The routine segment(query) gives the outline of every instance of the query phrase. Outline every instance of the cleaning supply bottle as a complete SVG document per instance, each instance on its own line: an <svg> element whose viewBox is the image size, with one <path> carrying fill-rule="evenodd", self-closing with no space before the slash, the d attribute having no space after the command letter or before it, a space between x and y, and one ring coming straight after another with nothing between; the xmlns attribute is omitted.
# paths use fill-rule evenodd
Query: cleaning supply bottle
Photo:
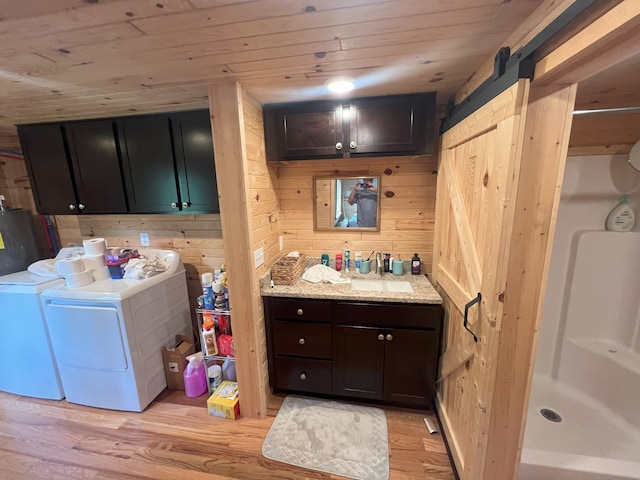
<svg viewBox="0 0 640 480"><path fill-rule="evenodd" d="M218 387L222 382L222 370L221 366L216 364L217 365L212 365L208 368L209 388L209 393L213 393Z"/></svg>
<svg viewBox="0 0 640 480"><path fill-rule="evenodd" d="M203 291L204 303L204 309L214 309L214 299L212 287L213 278L213 274L210 272L202 274L201 281Z"/></svg>
<svg viewBox="0 0 640 480"><path fill-rule="evenodd" d="M185 393L187 397L198 397L207 391L208 385L207 377L204 368L202 352L197 352L187 357L188 363L183 375L185 386Z"/></svg>
<svg viewBox="0 0 640 480"><path fill-rule="evenodd" d="M417 253L414 253L414 255L411 260L411 273L414 275L419 275L421 270L421 260Z"/></svg>
<svg viewBox="0 0 640 480"><path fill-rule="evenodd" d="M618 205L611 211L606 220L606 229L610 231L625 232L629 231L633 228L635 221L635 215L629 204L629 197L625 195L620 198Z"/></svg>
<svg viewBox="0 0 640 480"><path fill-rule="evenodd" d="M223 363L222 368L222 374L224 380L233 381L237 381L235 361L230 358L232 357L228 356Z"/></svg>

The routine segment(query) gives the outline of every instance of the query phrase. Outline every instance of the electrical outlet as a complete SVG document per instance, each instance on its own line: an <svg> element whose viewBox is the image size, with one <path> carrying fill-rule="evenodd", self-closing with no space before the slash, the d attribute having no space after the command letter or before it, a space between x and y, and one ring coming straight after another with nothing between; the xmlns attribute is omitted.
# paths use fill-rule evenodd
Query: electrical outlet
<svg viewBox="0 0 640 480"><path fill-rule="evenodd" d="M264 250L261 246L260 248L254 251L254 260L255 268L257 268L262 265L264 264Z"/></svg>
<svg viewBox="0 0 640 480"><path fill-rule="evenodd" d="M148 233L140 233L140 243L142 247L146 246L148 247L150 245L149 241L149 237Z"/></svg>
<svg viewBox="0 0 640 480"><path fill-rule="evenodd" d="M280 235L279 238L279 249L280 251L283 250L284 246L284 242L283 235Z"/></svg>

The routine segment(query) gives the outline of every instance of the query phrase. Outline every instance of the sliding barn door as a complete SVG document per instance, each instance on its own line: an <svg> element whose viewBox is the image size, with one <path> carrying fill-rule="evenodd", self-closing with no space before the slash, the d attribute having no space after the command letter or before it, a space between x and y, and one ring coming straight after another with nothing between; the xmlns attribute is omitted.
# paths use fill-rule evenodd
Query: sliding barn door
<svg viewBox="0 0 640 480"><path fill-rule="evenodd" d="M438 388L438 409L461 479L508 480L516 475L530 383L537 325L548 264L571 121L575 88L570 86L531 90L529 80L520 81L444 134L442 138L437 195L433 278L445 301L446 325ZM468 329L463 326L466 308Z"/></svg>

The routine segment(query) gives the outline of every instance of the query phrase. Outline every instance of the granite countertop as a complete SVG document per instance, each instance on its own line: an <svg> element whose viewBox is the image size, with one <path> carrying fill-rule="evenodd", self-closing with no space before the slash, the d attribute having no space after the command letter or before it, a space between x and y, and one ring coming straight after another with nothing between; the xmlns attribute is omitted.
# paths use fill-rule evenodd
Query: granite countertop
<svg viewBox="0 0 640 480"><path fill-rule="evenodd" d="M271 275L270 271L261 277L260 282L261 296L300 298L333 299L342 300L389 302L427 304L442 304L442 299L428 279L425 274L413 275L406 273L402 275L395 275L391 273L386 273L381 276L374 273L360 274L351 269L350 272L341 272L342 278L354 279L396 281L409 281L414 293L387 292L352 290L351 283L340 284L322 283L311 283L301 278L292 286L276 285L271 289L270 285ZM405 272L409 269L405 268Z"/></svg>

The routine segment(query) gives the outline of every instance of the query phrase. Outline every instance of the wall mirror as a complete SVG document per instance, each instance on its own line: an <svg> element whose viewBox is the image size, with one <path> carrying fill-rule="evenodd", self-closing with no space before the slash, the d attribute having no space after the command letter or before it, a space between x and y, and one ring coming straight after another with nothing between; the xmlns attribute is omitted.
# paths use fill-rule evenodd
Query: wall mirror
<svg viewBox="0 0 640 480"><path fill-rule="evenodd" d="M379 191L380 177L374 176L342 176L340 177L314 177L313 181L314 193L314 230L343 230L380 231L380 212Z"/></svg>

